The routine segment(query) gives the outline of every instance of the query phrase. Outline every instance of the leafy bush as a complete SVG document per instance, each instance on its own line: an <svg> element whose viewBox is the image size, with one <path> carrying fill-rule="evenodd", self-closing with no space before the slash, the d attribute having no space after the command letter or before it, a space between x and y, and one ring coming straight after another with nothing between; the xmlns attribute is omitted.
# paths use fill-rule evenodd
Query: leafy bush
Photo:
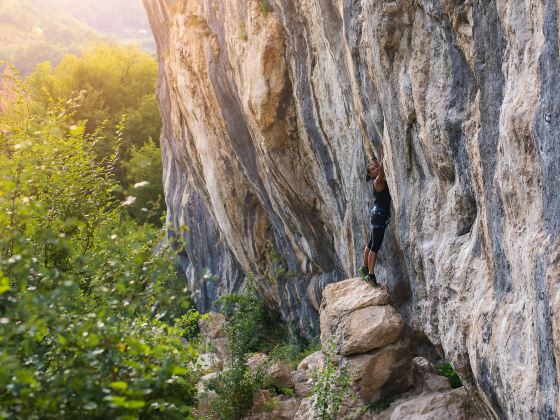
<svg viewBox="0 0 560 420"><path fill-rule="evenodd" d="M135 197L135 202L128 207L131 216L137 221L150 223L156 226L161 226L161 220L164 213L164 206L162 203L164 195L162 179L163 168L162 163L161 150L157 147L153 141L150 140L141 147L133 146L130 152L130 158L122 164L125 171L127 180L129 186L125 192L126 196Z"/></svg>
<svg viewBox="0 0 560 420"><path fill-rule="evenodd" d="M253 405L253 397L256 391L264 387L264 379L262 374L253 374L248 368L246 364L246 358L242 359L234 359L227 369L220 373L214 380L209 383L209 389L215 391L216 395L211 402L212 411L215 417L224 420L236 420L242 418L250 410Z"/></svg>
<svg viewBox="0 0 560 420"><path fill-rule="evenodd" d="M313 405L316 418L323 420L336 420L342 402L349 392L349 387L352 377L347 364L342 364L340 367L336 365L332 357L329 353L324 353L324 365L322 369L314 374L314 385L313 390L314 400ZM334 344L331 343L331 347L334 351Z"/></svg>
<svg viewBox="0 0 560 420"><path fill-rule="evenodd" d="M246 23L247 22L243 21L239 24L238 33L238 38L243 41L247 41L248 39L248 37Z"/></svg>
<svg viewBox="0 0 560 420"><path fill-rule="evenodd" d="M449 381L450 384L454 389L462 386L462 383L458 375L454 370L451 364L449 363L444 363L438 366L438 372L441 376L445 376Z"/></svg>
<svg viewBox="0 0 560 420"><path fill-rule="evenodd" d="M279 327L282 332L282 342L274 346L270 352L269 357L273 360L278 360L286 363L293 369L295 369L301 360L313 353L318 352L321 348L320 342L318 337L308 340L303 337L297 332L296 327L292 324L284 324Z"/></svg>
<svg viewBox="0 0 560 420"><path fill-rule="evenodd" d="M226 332L230 344L231 359L226 371L220 373L210 386L216 393L216 397L212 401L212 411L221 419L239 419L250 410L253 404L253 396L256 391L264 386L264 379L261 374L254 375L246 365L250 353L258 350L261 334L266 330L262 328L267 318L267 314L263 304L249 281L249 286L244 294L231 294L222 297L216 302L227 319Z"/></svg>
<svg viewBox="0 0 560 420"><path fill-rule="evenodd" d="M113 44L94 44L85 50L81 56L67 54L55 68L48 62L41 63L27 79L29 86L29 93L34 102L34 108L39 112L48 109L54 101L63 100L73 104L72 113L66 117L69 123L84 126L86 134L91 134L97 130L105 140L96 143L95 151L102 160L110 156L117 141L119 142L119 152L123 160L129 159L133 146L137 150L150 140L158 144L162 123L155 95L157 75L157 62L153 57L135 47ZM120 182L126 187L130 185L118 160L114 172ZM122 115L128 116L118 137L110 128L122 121Z"/></svg>
<svg viewBox="0 0 560 420"><path fill-rule="evenodd" d="M13 100L4 106L0 121L0 364L0 418L125 418L138 417L187 418L196 402L197 373L193 367L197 354L194 348L197 314L191 309L192 303L175 274L176 255L162 240L161 231L149 225L138 225L122 211L124 204L115 199L114 190L118 187L113 172L118 156L116 148L100 165L94 150L95 144L104 140L99 129L85 135L83 126L74 126L61 102L52 104L45 115L31 113L23 83L12 79L15 91Z"/></svg>
<svg viewBox="0 0 560 420"><path fill-rule="evenodd" d="M371 403L367 404L366 404L364 412L369 411L376 414L381 412L387 409L395 399L394 397L383 397Z"/></svg>
<svg viewBox="0 0 560 420"><path fill-rule="evenodd" d="M268 0L261 0L259 3L258 8L259 6L259 11L262 15L266 15L272 11L270 4Z"/></svg>
<svg viewBox="0 0 560 420"><path fill-rule="evenodd" d="M55 68L48 62L40 63L27 79L29 87L27 92L32 99L30 106L36 115L45 115L54 103L63 101L71 112L67 113L65 120L66 126L76 126L85 131L85 136L91 136L99 164L107 163L118 146L119 159L114 159L112 171L120 185L112 193L119 198L131 197L135 202L128 207L128 213L141 223L150 223L161 227L164 213L161 151L158 146L162 123L155 95L155 87L157 75L157 64L154 58L134 47L109 44L95 44L86 49L82 56L66 55ZM112 129L113 125L121 125L117 134Z"/></svg>

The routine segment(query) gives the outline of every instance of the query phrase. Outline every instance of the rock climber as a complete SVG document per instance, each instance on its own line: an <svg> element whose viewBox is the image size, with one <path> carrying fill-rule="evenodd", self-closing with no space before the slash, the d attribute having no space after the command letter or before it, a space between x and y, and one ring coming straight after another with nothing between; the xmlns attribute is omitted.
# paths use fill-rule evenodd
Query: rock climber
<svg viewBox="0 0 560 420"><path fill-rule="evenodd" d="M387 226L390 218L390 214L391 198L388 185L385 178L385 174L383 162L383 147L381 147L380 156L380 160L377 159L374 151L371 145L368 145L367 150L371 160L367 166L367 174L366 181L373 180L374 205L370 211L371 233L369 241L364 251L364 265L359 269L359 273L366 282L375 287L379 287L375 274L375 268L377 260L377 256L382 244Z"/></svg>

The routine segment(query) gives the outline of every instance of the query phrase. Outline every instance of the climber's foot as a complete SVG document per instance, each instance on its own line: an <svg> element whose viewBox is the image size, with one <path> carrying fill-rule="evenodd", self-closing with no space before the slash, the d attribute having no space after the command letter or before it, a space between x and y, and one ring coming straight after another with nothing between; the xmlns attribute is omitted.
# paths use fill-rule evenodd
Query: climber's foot
<svg viewBox="0 0 560 420"><path fill-rule="evenodd" d="M368 268L365 266L363 266L358 270L360 277L364 279L369 273Z"/></svg>
<svg viewBox="0 0 560 420"><path fill-rule="evenodd" d="M375 287L379 287L379 285L377 282L375 275L376 274L371 274L371 273L364 277L364 279L370 286Z"/></svg>

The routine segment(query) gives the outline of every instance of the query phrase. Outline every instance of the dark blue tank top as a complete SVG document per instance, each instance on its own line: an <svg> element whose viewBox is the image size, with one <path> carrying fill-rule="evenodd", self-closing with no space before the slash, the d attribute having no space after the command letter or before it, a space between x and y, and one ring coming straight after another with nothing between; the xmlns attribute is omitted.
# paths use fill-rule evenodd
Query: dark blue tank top
<svg viewBox="0 0 560 420"><path fill-rule="evenodd" d="M378 192L374 190L374 205L371 211L372 223L384 223L389 219L390 215L391 201L391 197L389 189L387 182L385 182L385 187L382 191Z"/></svg>

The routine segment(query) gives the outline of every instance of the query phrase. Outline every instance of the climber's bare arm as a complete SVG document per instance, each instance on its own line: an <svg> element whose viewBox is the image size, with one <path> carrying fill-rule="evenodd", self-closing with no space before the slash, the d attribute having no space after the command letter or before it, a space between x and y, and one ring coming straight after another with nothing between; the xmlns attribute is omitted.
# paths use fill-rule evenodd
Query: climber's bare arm
<svg viewBox="0 0 560 420"><path fill-rule="evenodd" d="M367 148L367 152L371 160L376 160L376 156L373 148L371 144L368 143Z"/></svg>
<svg viewBox="0 0 560 420"><path fill-rule="evenodd" d="M384 155L383 146L381 145L380 157L379 164L380 164L378 177L375 178L374 183L374 188L376 192L378 192L382 191L385 187L386 182L385 178L384 165L383 161L384 159Z"/></svg>

